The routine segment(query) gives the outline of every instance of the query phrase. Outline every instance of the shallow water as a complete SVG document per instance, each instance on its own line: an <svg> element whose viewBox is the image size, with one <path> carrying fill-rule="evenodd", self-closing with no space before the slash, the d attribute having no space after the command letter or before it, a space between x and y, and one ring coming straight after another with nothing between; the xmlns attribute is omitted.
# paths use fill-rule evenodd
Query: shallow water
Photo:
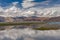
<svg viewBox="0 0 60 40"><path fill-rule="evenodd" d="M37 30L33 30L30 28L26 28L22 29L14 29L4 30L0 31L0 40L60 40L60 30L47 30L43 31Z"/></svg>
<svg viewBox="0 0 60 40"><path fill-rule="evenodd" d="M37 27L40 27L40 25L18 25L18 26L0 26L0 29L2 28L2 29L4 29L4 28L9 28L5 30L0 30L0 40L60 40L60 30L44 30L43 32L42 30L34 30L32 28L37 28ZM43 26L43 25L42 25ZM10 29L9 29L10 28Z"/></svg>
<svg viewBox="0 0 60 40"><path fill-rule="evenodd" d="M48 22L48 24L60 24L60 22Z"/></svg>

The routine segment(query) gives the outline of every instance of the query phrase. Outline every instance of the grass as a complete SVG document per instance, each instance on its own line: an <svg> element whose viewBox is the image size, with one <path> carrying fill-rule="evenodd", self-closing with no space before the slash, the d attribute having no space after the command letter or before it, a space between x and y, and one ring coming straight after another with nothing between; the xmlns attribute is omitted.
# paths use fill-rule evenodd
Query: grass
<svg viewBox="0 0 60 40"><path fill-rule="evenodd" d="M22 23L18 22L2 22L1 24L0 22L0 26L7 26L18 25L26 25L37 24L45 24L45 22L20 22Z"/></svg>
<svg viewBox="0 0 60 40"><path fill-rule="evenodd" d="M38 28L32 28L35 30L56 30L60 29L59 27L44 27L46 26Z"/></svg>

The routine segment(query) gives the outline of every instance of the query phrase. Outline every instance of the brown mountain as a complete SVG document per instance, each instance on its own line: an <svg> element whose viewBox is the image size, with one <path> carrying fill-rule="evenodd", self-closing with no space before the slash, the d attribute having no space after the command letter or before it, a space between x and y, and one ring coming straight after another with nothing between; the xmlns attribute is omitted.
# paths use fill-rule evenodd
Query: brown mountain
<svg viewBox="0 0 60 40"><path fill-rule="evenodd" d="M0 22L15 22L26 21L42 21L49 22L53 21L56 22L60 21L60 16L58 17L50 17L52 18L46 17L34 17L36 18L28 17L14 17L16 18L10 17L0 17Z"/></svg>
<svg viewBox="0 0 60 40"><path fill-rule="evenodd" d="M50 21L55 22L60 22L60 16L58 17L54 17L47 19L49 20L43 20L45 21L52 22Z"/></svg>

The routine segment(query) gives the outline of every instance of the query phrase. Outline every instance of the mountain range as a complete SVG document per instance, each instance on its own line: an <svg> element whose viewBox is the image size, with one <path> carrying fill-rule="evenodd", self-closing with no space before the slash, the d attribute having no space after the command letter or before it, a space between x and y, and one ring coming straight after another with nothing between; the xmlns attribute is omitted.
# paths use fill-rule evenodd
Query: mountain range
<svg viewBox="0 0 60 40"><path fill-rule="evenodd" d="M50 17L52 18L46 17L0 17L0 22L17 22L30 21L35 21L48 22L59 22L60 20L60 16L58 17Z"/></svg>

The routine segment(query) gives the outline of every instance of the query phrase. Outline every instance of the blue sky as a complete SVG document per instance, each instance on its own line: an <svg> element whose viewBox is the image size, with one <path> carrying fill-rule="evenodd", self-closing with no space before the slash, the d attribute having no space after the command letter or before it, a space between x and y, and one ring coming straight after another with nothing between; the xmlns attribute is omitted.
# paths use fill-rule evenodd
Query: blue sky
<svg viewBox="0 0 60 40"><path fill-rule="evenodd" d="M16 1L20 3L22 3L23 0L0 0L0 3L9 3L16 2ZM40 2L45 1L47 0L34 0L34 2Z"/></svg>
<svg viewBox="0 0 60 40"><path fill-rule="evenodd" d="M9 5L13 2L17 2L22 3L22 0L0 0L0 6L3 6L4 7Z"/></svg>
<svg viewBox="0 0 60 40"><path fill-rule="evenodd" d="M0 0L0 6L5 7L5 6L9 6L12 2L19 2L19 4L20 4L24 1L22 0ZM52 6L56 4L56 5L59 4L60 4L60 0L36 0L32 1L35 2L40 3L45 1L49 1L47 6ZM45 4L44 4L39 4L39 6L43 6L41 5L46 6ZM20 5L20 6L21 6L22 5Z"/></svg>
<svg viewBox="0 0 60 40"><path fill-rule="evenodd" d="M60 0L33 0L32 2L39 3L34 6L35 7L52 7L58 5L60 5ZM0 0L0 6L5 7L9 6L14 2L18 2L17 6L21 8L22 8L22 4L24 0ZM46 2L44 1L48 1ZM47 5L45 4L47 3ZM27 4L28 4L28 3L27 2Z"/></svg>

